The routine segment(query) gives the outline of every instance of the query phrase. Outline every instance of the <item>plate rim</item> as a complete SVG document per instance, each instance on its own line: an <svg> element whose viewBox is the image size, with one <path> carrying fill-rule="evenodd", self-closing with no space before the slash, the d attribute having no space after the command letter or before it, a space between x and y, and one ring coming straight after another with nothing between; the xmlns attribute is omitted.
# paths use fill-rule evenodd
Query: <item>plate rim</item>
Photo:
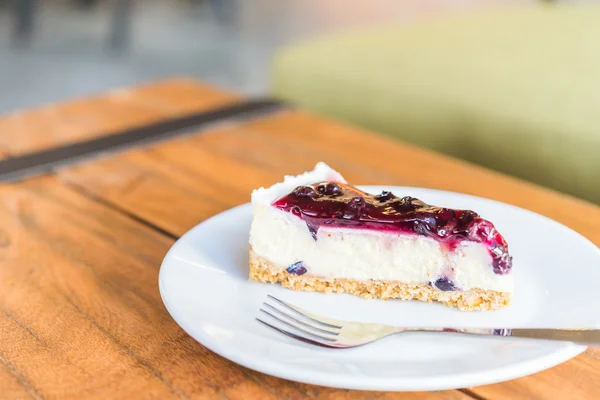
<svg viewBox="0 0 600 400"><path fill-rule="evenodd" d="M177 318L178 313L170 305L164 290L162 281L166 270L166 262L181 243L203 224L226 213L234 212L239 209L250 208L251 203L247 202L230 208L201 221L181 236L169 249L162 260L158 276L158 283L161 299L171 317L187 334L200 344L216 354L244 367L276 377L298 382L329 387L357 390L408 391L431 390L447 390L458 389L470 386L477 386L502 382L533 374L551 368L569 360L584 352L588 347L566 342L561 348L536 358L475 373L455 373L441 377L431 378L426 376L405 378L401 377L360 377L339 373L306 374L306 369L287 365L282 369L280 363L266 358L260 359L238 350L231 351L200 331L192 334L184 318ZM580 233L557 221L533 211L500 201L465 193L420 187L388 185L355 185L360 189L367 191L377 190L384 188L395 190L422 190L434 193L464 196L477 200L481 200L525 212L577 235L581 239L594 247L600 256L600 249L592 242Z"/></svg>

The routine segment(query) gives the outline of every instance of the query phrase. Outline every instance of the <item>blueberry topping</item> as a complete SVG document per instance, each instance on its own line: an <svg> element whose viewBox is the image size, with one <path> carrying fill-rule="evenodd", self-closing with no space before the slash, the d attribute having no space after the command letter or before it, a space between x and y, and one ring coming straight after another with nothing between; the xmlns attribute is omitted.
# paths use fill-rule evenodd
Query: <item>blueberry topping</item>
<svg viewBox="0 0 600 400"><path fill-rule="evenodd" d="M318 197L319 195L312 187L308 186L300 186L294 190L294 194L299 197L304 197L311 198Z"/></svg>
<svg viewBox="0 0 600 400"><path fill-rule="evenodd" d="M438 214L438 218L441 224L444 225L450 221L455 219L456 215L455 211L451 209L442 209Z"/></svg>
<svg viewBox="0 0 600 400"><path fill-rule="evenodd" d="M432 206L418 199L408 196L400 198L387 191L375 196L363 192L347 184L336 182L321 182L311 185L299 186L290 193L272 203L277 208L290 212L304 220L313 239L317 240L317 230L324 224L333 227L396 231L427 236L437 240L451 250L465 241L482 243L488 247L492 260L493 271L500 275L510 273L512 266L512 259L508 252L508 248L504 239L497 231L492 223L482 218L476 213L470 210L457 210Z"/></svg>
<svg viewBox="0 0 600 400"><path fill-rule="evenodd" d="M286 270L289 273L294 274L299 276L304 274L308 272L302 261L299 261L289 266Z"/></svg>
<svg viewBox="0 0 600 400"><path fill-rule="evenodd" d="M334 197L340 196L344 193L343 192L342 188L336 183L332 182L326 182L328 183L323 183L316 186L316 190L322 195Z"/></svg>
<svg viewBox="0 0 600 400"><path fill-rule="evenodd" d="M512 265L512 256L509 255L508 250L505 246L498 244L493 244L490 250L490 254L492 255L492 261L493 269L495 273L501 275L509 273L511 269Z"/></svg>
<svg viewBox="0 0 600 400"><path fill-rule="evenodd" d="M401 198L396 198L391 201L395 210L400 213L405 213L414 212L418 210L427 206L426 204L421 202L417 199L408 196Z"/></svg>
<svg viewBox="0 0 600 400"><path fill-rule="evenodd" d="M436 280L433 284L433 286L442 291L452 291L459 290L455 285L449 278L445 277L441 277Z"/></svg>
<svg viewBox="0 0 600 400"><path fill-rule="evenodd" d="M432 215L426 215L420 218L416 218L414 221L414 231L421 234L430 236L437 233L437 221Z"/></svg>
<svg viewBox="0 0 600 400"><path fill-rule="evenodd" d="M383 203L397 198L391 192L387 191L383 190L380 195L375 196L375 200L376 198L378 202Z"/></svg>
<svg viewBox="0 0 600 400"><path fill-rule="evenodd" d="M358 219L363 213L365 209L366 202L364 198L358 197L354 197L347 202L345 208L343 218L348 219Z"/></svg>

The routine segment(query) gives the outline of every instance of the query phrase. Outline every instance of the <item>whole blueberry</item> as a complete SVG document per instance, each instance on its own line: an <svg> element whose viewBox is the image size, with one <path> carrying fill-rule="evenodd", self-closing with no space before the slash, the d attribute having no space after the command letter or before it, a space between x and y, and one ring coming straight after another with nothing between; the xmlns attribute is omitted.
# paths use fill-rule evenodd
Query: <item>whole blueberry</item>
<svg viewBox="0 0 600 400"><path fill-rule="evenodd" d="M347 203L344 212L344 219L355 219L359 218L364 211L365 210L366 202L362 197L354 197Z"/></svg>
<svg viewBox="0 0 600 400"><path fill-rule="evenodd" d="M449 278L445 277L439 277L433 284L433 286L442 291L454 291L459 289L455 286L455 285Z"/></svg>
<svg viewBox="0 0 600 400"><path fill-rule="evenodd" d="M303 197L310 198L319 197L319 195L312 187L308 186L300 186L294 190L294 194L299 197Z"/></svg>
<svg viewBox="0 0 600 400"><path fill-rule="evenodd" d="M375 196L376 200L377 200L382 203L397 198L391 192L383 190L380 195Z"/></svg>
<svg viewBox="0 0 600 400"><path fill-rule="evenodd" d="M469 227L479 216L475 212L468 210L460 212L457 215L458 224L462 227Z"/></svg>
<svg viewBox="0 0 600 400"><path fill-rule="evenodd" d="M343 189L337 184L333 182L326 182L328 183L324 183L317 186L317 190L320 194L333 197L337 197L342 195L343 193Z"/></svg>
<svg viewBox="0 0 600 400"><path fill-rule="evenodd" d="M396 210L403 213L415 211L415 210L420 206L414 202L418 199L416 199L409 196L405 196L407 197L393 199L393 205Z"/></svg>
<svg viewBox="0 0 600 400"><path fill-rule="evenodd" d="M424 202L416 198L410 196L406 196L402 199L408 204L409 204L416 209L418 208L422 208L427 207L429 206Z"/></svg>
<svg viewBox="0 0 600 400"><path fill-rule="evenodd" d="M289 266L286 270L289 273L294 274L299 276L304 274L308 272L302 261L299 261Z"/></svg>

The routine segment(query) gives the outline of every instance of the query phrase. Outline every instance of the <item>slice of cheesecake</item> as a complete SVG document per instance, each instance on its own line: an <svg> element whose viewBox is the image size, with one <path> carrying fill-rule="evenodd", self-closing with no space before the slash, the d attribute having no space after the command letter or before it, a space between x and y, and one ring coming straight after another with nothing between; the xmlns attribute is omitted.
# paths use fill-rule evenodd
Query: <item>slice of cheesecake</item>
<svg viewBox="0 0 600 400"><path fill-rule="evenodd" d="M250 235L250 278L257 281L281 284L289 289L333 293L348 293L367 298L437 301L464 310L492 310L509 305L513 288L512 261L506 242L491 223L472 211L435 207L411 197L399 197L385 191L377 195L368 194L346 183L341 175L322 163L318 163L313 171L294 177L285 177L284 182L255 190L252 195L253 218Z"/></svg>

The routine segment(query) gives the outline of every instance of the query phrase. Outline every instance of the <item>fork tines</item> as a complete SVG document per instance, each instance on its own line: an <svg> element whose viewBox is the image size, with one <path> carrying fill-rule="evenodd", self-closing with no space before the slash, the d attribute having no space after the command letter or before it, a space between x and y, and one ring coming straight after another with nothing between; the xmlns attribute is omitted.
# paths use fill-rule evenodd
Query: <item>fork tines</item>
<svg viewBox="0 0 600 400"><path fill-rule="evenodd" d="M312 344L328 347L336 347L337 336L340 332L341 326L332 324L316 319L303 310L289 304L270 295L263 304L260 311L268 316L274 321L276 326L259 318L255 318L263 324L279 332L298 340Z"/></svg>

